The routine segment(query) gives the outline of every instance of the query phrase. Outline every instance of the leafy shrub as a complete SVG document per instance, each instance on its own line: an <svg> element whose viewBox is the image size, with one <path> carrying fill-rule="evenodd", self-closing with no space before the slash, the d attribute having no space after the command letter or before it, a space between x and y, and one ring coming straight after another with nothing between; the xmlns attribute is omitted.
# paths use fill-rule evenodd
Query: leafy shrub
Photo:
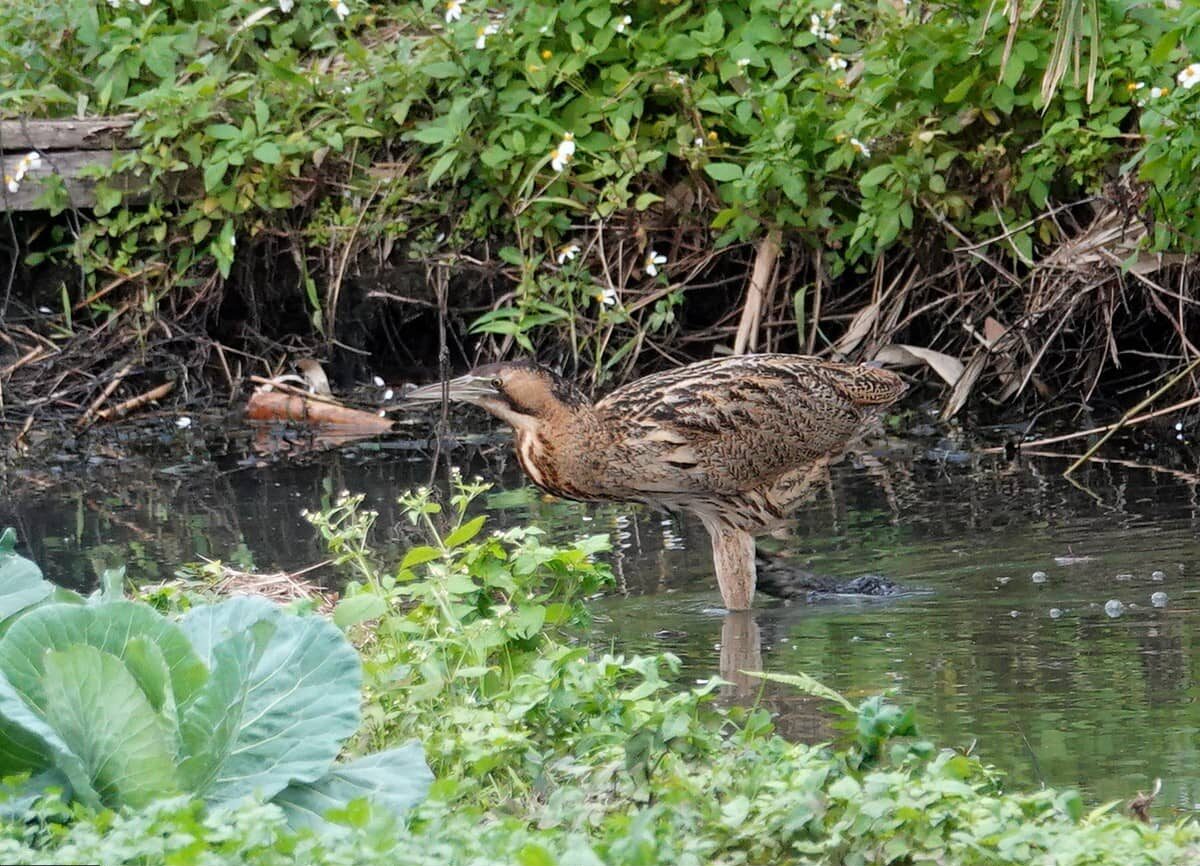
<svg viewBox="0 0 1200 866"><path fill-rule="evenodd" d="M1060 221L1038 218L1062 204L1102 194L1115 176L1132 172L1155 189L1145 205L1158 219L1149 248L1189 251L1200 230L1193 167L1197 157L1196 90L1178 85L1179 75L1200 53L1200 11L1097 0L1074 32L1081 4L1024 4L1011 20L992 4L827 3L785 7L763 0L710 3L513 0L508 2L329 4L313 0L267 6L251 0L101 4L70 0L34 15L17 3L0 9L0 31L22 35L0 49L0 111L12 115L134 110L139 153L114 169L134 168L167 191L190 172L198 194L179 203L163 192L145 208L125 208L119 191L101 182L97 220L84 226L72 254L88 274L136 274L151 287L143 307L152 309L179 287L199 293L259 239L288 235L299 248L294 300L308 305L316 329L330 329L346 261L357 250L399 247L415 257L451 261L466 248L512 282L511 302L477 320L477 330L513 338L528 350L541 331L565 335L598 373L635 356L648 339L676 332L687 281L706 271L719 248L778 230L821 257L812 267L814 283L862 268L895 245L916 245L936 266L939 253L1002 236L992 259L1015 273L1070 236ZM1071 32L1098 60L1095 72L1067 72L1052 97L1041 86ZM798 326L822 307L811 280L793 298Z"/></svg>
<svg viewBox="0 0 1200 866"><path fill-rule="evenodd" d="M37 567L11 553L11 533L0 553L0 580L8 610L20 600L26 607L9 615L0 645L0 776L29 773L23 804L52 786L66 790L72 799L90 807L142 806L183 792L216 805L257 797L277 803L294 823L320 823L325 812L364 795L400 814L421 798L431 780L417 743L335 764L344 742L359 729L361 671L358 656L339 630L323 618L296 616L261 598L236 598L191 609L175 624L144 603L122 600L112 585L89 604L79 597L52 602Z"/></svg>

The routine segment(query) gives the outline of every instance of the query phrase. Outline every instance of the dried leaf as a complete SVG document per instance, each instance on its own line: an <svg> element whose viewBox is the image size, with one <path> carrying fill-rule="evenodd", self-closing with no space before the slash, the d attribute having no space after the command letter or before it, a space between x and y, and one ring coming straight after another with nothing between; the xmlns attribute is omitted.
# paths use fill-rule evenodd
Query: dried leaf
<svg viewBox="0 0 1200 866"><path fill-rule="evenodd" d="M906 366L924 363L930 367L948 384L952 386L956 385L963 373L964 365L957 358L926 348L900 344L892 344L881 349L875 356L875 360L887 364Z"/></svg>
<svg viewBox="0 0 1200 866"><path fill-rule="evenodd" d="M851 353L871 331L877 322L880 311L880 305L877 301L861 309L855 316L845 333L838 341L834 348L836 353L845 354Z"/></svg>
<svg viewBox="0 0 1200 866"><path fill-rule="evenodd" d="M966 403L976 383L987 364L989 357L988 351L979 348L972 357L958 379L942 411L941 420L948 420L956 415Z"/></svg>

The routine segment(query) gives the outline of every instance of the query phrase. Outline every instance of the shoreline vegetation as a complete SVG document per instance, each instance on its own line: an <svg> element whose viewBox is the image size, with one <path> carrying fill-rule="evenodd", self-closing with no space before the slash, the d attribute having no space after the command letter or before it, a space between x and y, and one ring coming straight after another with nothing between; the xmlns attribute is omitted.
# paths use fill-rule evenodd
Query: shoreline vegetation
<svg viewBox="0 0 1200 866"><path fill-rule="evenodd" d="M47 9L7 3L0 23L0 113L10 131L33 119L127 117L109 165L84 170L96 207L76 209L49 153L5 151L5 195L40 183L42 211L6 211L0 364L5 428L80 420L92 405L142 411L155 400L194 406L239 392L252 375L271 377L305 356L325 359L338 385L432 373L440 363L527 353L561 365L584 387L607 387L639 372L722 351L785 350L898 365L921 382L943 416L1037 417L1079 427L1114 418L1181 372L1198 355L1195 247L1200 218L1193 166L1200 157L1200 8L1158 3L939 4L910 2L779 4L762 0L701 4L673 0L368 3L362 1L69 0ZM1150 409L1195 405L1197 376L1186 375Z"/></svg>
<svg viewBox="0 0 1200 866"><path fill-rule="evenodd" d="M1148 803L1087 805L1073 790L1010 791L978 755L923 741L911 713L878 696L855 704L800 673L765 675L825 700L839 720L837 741L810 746L778 737L765 709L721 706L719 679L682 689L670 681L679 661L668 653L630 658L578 645L573 637L588 615L584 599L613 578L592 556L608 544L602 535L566 547L547 546L532 527L490 532L470 506L488 486L459 478L444 509L422 488L401 498L409 520L427 531L428 544L410 548L399 563L379 561L369 541L375 519L356 496L344 495L327 511L307 516L350 581L328 620L314 611L320 600L296 600L286 609L258 599L222 601L197 588L149 587L134 601L122 599L120 574L110 573L95 597L73 599L43 582L35 565L14 554L11 532L0 543L0 578L23 596L6 595L0 663L9 697L0 703L0 725L38 733L38 743L62 734L49 770L23 777L0 827L0 859L7 863L212 864L580 864L741 863L1180 864L1200 859L1200 826L1191 818L1150 821ZM271 695L299 671L270 665L272 644L318 634L338 658L348 652L361 658L361 725L338 760L343 768L361 767L359 784L320 815L292 784L267 805L251 797L188 796L150 785L164 769L147 760L141 743L153 728L140 726L137 741L76 729L54 708L71 693L54 684L58 663L89 654L103 660L103 676L126 682L131 698L112 712L188 716L205 702L171 704L172 685L198 684L198 669L213 663L210 685L230 674L220 660L236 658L253 682L259 661L271 670ZM63 606L98 623L116 616L130 624L118 641L112 629L46 630L32 625ZM289 772L303 773L305 748L327 749L327 732L292 728ZM264 757L254 723L235 725L230 753L244 762ZM54 643L41 673L13 663L31 640ZM94 782L91 804L51 772L73 769ZM365 767L375 755L401 755L384 777L371 776ZM175 664L189 640L202 660ZM433 775L412 758L416 738ZM0 748L11 771L14 756L10 739ZM261 656L220 649L267 647ZM209 644L207 621L224 622ZM23 702L45 729L15 708ZM281 779L278 764L261 778ZM30 675L46 677L43 695ZM152 676L158 658L165 676ZM217 724L215 740L230 732Z"/></svg>

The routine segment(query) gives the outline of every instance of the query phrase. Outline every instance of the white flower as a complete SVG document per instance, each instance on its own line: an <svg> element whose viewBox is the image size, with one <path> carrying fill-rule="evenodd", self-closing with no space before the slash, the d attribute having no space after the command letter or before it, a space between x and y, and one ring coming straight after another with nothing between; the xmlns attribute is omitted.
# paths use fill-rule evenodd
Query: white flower
<svg viewBox="0 0 1200 866"><path fill-rule="evenodd" d="M870 148L858 139L851 137L850 142L851 146L859 153L863 156L868 158L871 156L871 152Z"/></svg>
<svg viewBox="0 0 1200 866"><path fill-rule="evenodd" d="M393 389L388 388L383 392L382 399L385 401L389 401L393 399L394 395Z"/></svg>
<svg viewBox="0 0 1200 866"><path fill-rule="evenodd" d="M739 69L745 69L750 65L751 61L749 58L740 58L735 62Z"/></svg>
<svg viewBox="0 0 1200 866"><path fill-rule="evenodd" d="M556 255L557 264L561 265L574 260L577 256L580 250L580 246L576 243L570 243L559 248Z"/></svg>
<svg viewBox="0 0 1200 866"><path fill-rule="evenodd" d="M647 254L644 265L644 269L646 274L652 277L656 276L659 272L659 266L666 264L667 260L666 256L658 253L651 249Z"/></svg>
<svg viewBox="0 0 1200 866"><path fill-rule="evenodd" d="M287 14L291 12L294 7L294 0L279 0L279 8L282 13Z"/></svg>
<svg viewBox="0 0 1200 866"><path fill-rule="evenodd" d="M120 0L108 0L108 4L113 8L119 8L120 4Z"/></svg>
<svg viewBox="0 0 1200 866"><path fill-rule="evenodd" d="M629 14L620 19L614 19L613 24L614 30L618 33L624 33L629 25L632 23L632 18Z"/></svg>
<svg viewBox="0 0 1200 866"><path fill-rule="evenodd" d="M698 137L695 138L693 143L695 147L700 148L704 147L705 141L703 137Z"/></svg>
<svg viewBox="0 0 1200 866"><path fill-rule="evenodd" d="M680 86L681 87L686 85L688 80L687 77L680 73L673 71L667 71L667 77L670 83L676 86Z"/></svg>
<svg viewBox="0 0 1200 866"><path fill-rule="evenodd" d="M375 387L380 388L384 387L385 381L377 375L373 377L372 382Z"/></svg>
<svg viewBox="0 0 1200 866"><path fill-rule="evenodd" d="M1185 89L1190 89L1200 83L1200 63L1192 63L1177 74L1177 78L1179 85Z"/></svg>
<svg viewBox="0 0 1200 866"><path fill-rule="evenodd" d="M1150 96L1154 99L1158 99L1170 91L1166 88L1155 86L1150 89Z"/></svg>
<svg viewBox="0 0 1200 866"><path fill-rule="evenodd" d="M493 24L489 24L478 29L475 44L476 49L481 50L486 47L486 41L488 36L496 34L499 29L497 25Z"/></svg>
<svg viewBox="0 0 1200 866"><path fill-rule="evenodd" d="M148 7L150 5L151 1L152 0L138 0L139 4L144 7Z"/></svg>
<svg viewBox="0 0 1200 866"><path fill-rule="evenodd" d="M462 0L448 0L445 5L445 19L446 23L451 23L462 18Z"/></svg>
<svg viewBox="0 0 1200 866"><path fill-rule="evenodd" d="M832 54L827 60L827 64L831 70L845 70L848 66L848 61L843 57L837 54Z"/></svg>
<svg viewBox="0 0 1200 866"><path fill-rule="evenodd" d="M192 425L192 419L187 416L180 416L175 423L177 428L182 429L189 429Z"/></svg>
<svg viewBox="0 0 1200 866"><path fill-rule="evenodd" d="M601 291L597 292L593 295L593 299L598 303L605 307L615 305L617 298L617 294L614 288L606 288Z"/></svg>
<svg viewBox="0 0 1200 866"><path fill-rule="evenodd" d="M573 133L567 131L558 146L551 151L551 165L554 171L558 172L562 172L573 157L576 147L574 140Z"/></svg>
<svg viewBox="0 0 1200 866"><path fill-rule="evenodd" d="M14 194L19 191L19 182L9 175L5 175L5 180L8 191Z"/></svg>
<svg viewBox="0 0 1200 866"><path fill-rule="evenodd" d="M344 0L329 0L330 8L334 10L340 20L344 20L349 14L349 9Z"/></svg>

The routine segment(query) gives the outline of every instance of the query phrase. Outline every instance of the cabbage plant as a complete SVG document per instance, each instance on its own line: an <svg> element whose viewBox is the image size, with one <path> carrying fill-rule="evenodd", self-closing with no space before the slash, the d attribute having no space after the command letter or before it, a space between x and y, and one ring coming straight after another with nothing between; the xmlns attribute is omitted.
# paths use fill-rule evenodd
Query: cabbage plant
<svg viewBox="0 0 1200 866"><path fill-rule="evenodd" d="M338 628L322 617L294 615L264 598L240 597L194 608L175 622L145 604L121 597L119 574L106 575L104 590L86 599L45 582L37 566L14 553L11 529L0 540L0 691L0 775L31 774L22 793L25 801L52 785L92 807L143 806L158 798L188 793L215 805L253 797L281 805L294 825L320 824L327 812L360 797L400 814L424 797L432 779L419 742L339 763L335 760L360 723L361 664L357 652Z"/></svg>

